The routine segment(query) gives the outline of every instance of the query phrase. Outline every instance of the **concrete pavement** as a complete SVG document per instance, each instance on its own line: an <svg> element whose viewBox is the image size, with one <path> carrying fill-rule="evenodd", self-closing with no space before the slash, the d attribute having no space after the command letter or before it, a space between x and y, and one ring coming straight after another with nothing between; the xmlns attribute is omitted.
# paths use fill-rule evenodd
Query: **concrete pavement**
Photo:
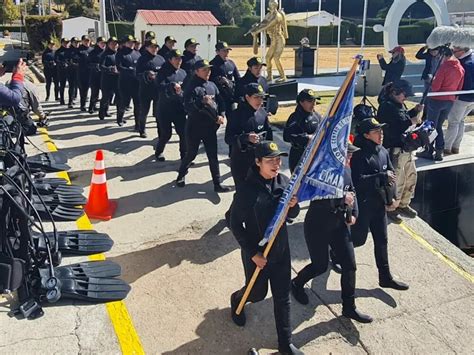
<svg viewBox="0 0 474 355"><path fill-rule="evenodd" d="M277 351L271 294L265 301L246 306L247 324L243 329L235 326L230 319L229 297L232 292L243 285L243 273L238 246L222 219L231 201L232 194L214 194L205 154L199 155L190 171L185 189L176 188L174 183L179 162L177 139L175 135L165 151L166 163L154 162L153 147L156 131L154 119L149 116L148 139L141 139L130 130L132 124L119 128L112 117L100 122L97 117L47 103L46 108L53 111L49 135L61 152L68 154L72 183L89 186L95 149L104 149L110 197L118 201L117 213L110 222L93 222L96 229L110 234L116 244L107 257L123 267L123 279L131 283L132 290L125 302L145 352L153 354L244 354L251 347L257 347L263 355ZM357 304L361 311L371 314L376 320L370 325L357 324L341 316L339 276L331 271L311 282L310 304L305 307L292 300L292 317L294 342L308 354L331 353L471 353L471 340L474 335L474 284L397 225L389 225L391 267L394 274L410 284L410 290L403 292L379 288L371 238L365 246L356 250L357 266ZM115 354L121 352L115 332L104 305L80 305L74 302L65 302L45 309L45 317L34 321L10 319L5 315L11 302L0 298L0 352L5 353L98 353ZM472 260L419 220L405 222L417 234L428 240L440 252L472 275L474 269ZM306 209L303 204L302 214L289 227L293 275L309 261L304 241L302 223ZM225 184L232 185L222 128L219 132L220 167ZM34 137L33 142L44 147L42 137ZM60 226L74 229L74 223Z"/></svg>

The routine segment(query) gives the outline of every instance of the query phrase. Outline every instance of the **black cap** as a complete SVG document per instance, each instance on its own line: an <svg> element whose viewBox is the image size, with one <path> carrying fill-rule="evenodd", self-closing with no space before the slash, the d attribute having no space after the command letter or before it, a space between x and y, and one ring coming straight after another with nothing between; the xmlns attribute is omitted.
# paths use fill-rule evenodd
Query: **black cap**
<svg viewBox="0 0 474 355"><path fill-rule="evenodd" d="M193 67L194 71L195 70L203 68L208 68L212 67L208 60L199 60L197 61L196 61Z"/></svg>
<svg viewBox="0 0 474 355"><path fill-rule="evenodd" d="M361 103L361 104L356 105L353 109L353 115L356 120L360 121L366 118L376 117L375 116L374 111L372 107Z"/></svg>
<svg viewBox="0 0 474 355"><path fill-rule="evenodd" d="M358 130L361 134L369 133L370 131L379 129L386 125L385 123L381 123L374 118L366 118L359 123Z"/></svg>
<svg viewBox="0 0 474 355"><path fill-rule="evenodd" d="M135 40L134 36L130 35L124 35L126 36L122 37L121 41L122 43L131 42L135 41Z"/></svg>
<svg viewBox="0 0 474 355"><path fill-rule="evenodd" d="M261 97L265 96L265 92L263 86L257 83L251 83L244 86L244 94L250 96L261 96Z"/></svg>
<svg viewBox="0 0 474 355"><path fill-rule="evenodd" d="M154 39L156 36L155 32L151 31L147 31L145 35L145 39Z"/></svg>
<svg viewBox="0 0 474 355"><path fill-rule="evenodd" d="M80 42L80 39L77 37L72 37L70 41L73 42Z"/></svg>
<svg viewBox="0 0 474 355"><path fill-rule="evenodd" d="M230 48L227 42L219 41L215 46L216 51L218 51L224 49L228 50L232 50L232 48Z"/></svg>
<svg viewBox="0 0 474 355"><path fill-rule="evenodd" d="M262 141L255 146L255 157L259 159L266 157L287 156L288 156L288 153L282 152L279 149L276 143L272 141Z"/></svg>
<svg viewBox="0 0 474 355"><path fill-rule="evenodd" d="M174 58L178 58L182 57L182 53L181 51L177 49L172 49L174 50L170 50L167 54L167 58L169 59Z"/></svg>
<svg viewBox="0 0 474 355"><path fill-rule="evenodd" d="M102 42L106 42L106 38L102 36L100 36L97 38L97 42L96 43Z"/></svg>
<svg viewBox="0 0 474 355"><path fill-rule="evenodd" d="M347 153L353 153L359 150L360 150L360 148L356 146L349 142L348 145L347 149Z"/></svg>
<svg viewBox="0 0 474 355"><path fill-rule="evenodd" d="M310 89L304 89L297 95L297 99L296 97L297 102L304 101L309 101L320 100L320 98L314 90Z"/></svg>
<svg viewBox="0 0 474 355"><path fill-rule="evenodd" d="M185 43L184 47L186 48L191 45L199 45L200 43L194 38L190 38L185 41Z"/></svg>
<svg viewBox="0 0 474 355"><path fill-rule="evenodd" d="M118 43L119 42L117 38L118 37L113 36L108 39L107 43L116 42Z"/></svg>
<svg viewBox="0 0 474 355"><path fill-rule="evenodd" d="M412 85L406 80L402 79L398 80L397 80L392 84L392 88L397 91L403 91L407 97L410 96L414 96L413 89Z"/></svg>
<svg viewBox="0 0 474 355"><path fill-rule="evenodd" d="M55 44L54 40L50 39L47 44L50 45L51 44Z"/></svg>
<svg viewBox="0 0 474 355"><path fill-rule="evenodd" d="M90 37L87 35L82 35L81 40L82 41L86 40L90 40Z"/></svg>
<svg viewBox="0 0 474 355"><path fill-rule="evenodd" d="M159 46L156 40L157 39L148 39L150 40L146 40L144 44L146 46L144 47L154 46L158 47Z"/></svg>
<svg viewBox="0 0 474 355"><path fill-rule="evenodd" d="M65 42L69 42L71 41L67 38L62 38L61 41L61 43Z"/></svg>
<svg viewBox="0 0 474 355"><path fill-rule="evenodd" d="M247 62L247 66L250 67L259 65L266 66L266 64L262 62L262 60L258 57L251 57Z"/></svg>
<svg viewBox="0 0 474 355"><path fill-rule="evenodd" d="M175 38L172 36L166 36L165 39L165 43L169 41L175 42L175 43L177 42Z"/></svg>

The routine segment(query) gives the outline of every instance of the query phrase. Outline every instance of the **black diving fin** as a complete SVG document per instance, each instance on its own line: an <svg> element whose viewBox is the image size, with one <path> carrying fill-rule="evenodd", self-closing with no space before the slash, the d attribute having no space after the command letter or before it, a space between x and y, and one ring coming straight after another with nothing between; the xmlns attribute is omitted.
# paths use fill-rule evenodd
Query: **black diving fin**
<svg viewBox="0 0 474 355"><path fill-rule="evenodd" d="M123 300L128 294L131 288L127 283L120 279L116 278L99 278L90 277L82 279L77 278L67 279L59 279L61 284L60 291L63 298L68 298L81 300L91 302L102 302Z"/></svg>
<svg viewBox="0 0 474 355"><path fill-rule="evenodd" d="M58 194L60 193L66 195L79 194L83 194L84 190L81 186L62 184L57 184L41 183L33 182L36 189L41 195L52 194Z"/></svg>
<svg viewBox="0 0 474 355"><path fill-rule="evenodd" d="M66 164L67 158L65 155L58 152L53 153L43 153L33 156L27 158L27 163L31 171L38 171L53 172L66 171L70 169L70 166Z"/></svg>
<svg viewBox="0 0 474 355"><path fill-rule="evenodd" d="M50 221L51 219L47 211L49 210L55 222L56 221L74 221L83 216L85 212L82 208L69 206L65 206L61 205L55 206L46 205L46 207L41 203L34 203L33 205L38 212L41 218L44 220Z"/></svg>
<svg viewBox="0 0 474 355"><path fill-rule="evenodd" d="M59 193L55 194L50 194L40 195L44 203L51 206L56 206L60 205L67 206L78 206L87 204L87 199L83 195L79 194L68 194ZM40 204L41 202L37 195L33 194L32 200L34 204Z"/></svg>
<svg viewBox="0 0 474 355"><path fill-rule="evenodd" d="M73 278L77 279L81 278L107 278L116 277L121 275L121 269L120 265L112 261L106 260L101 261L88 261L75 264L57 267L54 270L56 278L63 279L68 279Z"/></svg>
<svg viewBox="0 0 474 355"><path fill-rule="evenodd" d="M91 255L106 252L110 250L115 242L105 233L99 233L94 230L73 230L69 231L57 231L58 248L64 256L71 255ZM36 234L34 237L37 241L38 248L41 250L46 250L45 240L43 234ZM56 246L53 232L46 233L49 238L52 250Z"/></svg>

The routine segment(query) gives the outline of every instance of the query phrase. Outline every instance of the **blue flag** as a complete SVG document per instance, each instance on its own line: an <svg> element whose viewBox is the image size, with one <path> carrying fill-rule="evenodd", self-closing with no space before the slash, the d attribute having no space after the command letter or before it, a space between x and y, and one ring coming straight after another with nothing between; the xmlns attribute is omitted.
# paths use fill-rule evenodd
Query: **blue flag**
<svg viewBox="0 0 474 355"><path fill-rule="evenodd" d="M306 148L279 202L275 215L269 224L259 245L264 246L270 239L274 237L285 220L289 201L293 195L297 195L300 202L312 199L339 198L343 196L344 159L346 154L351 120L355 83L355 63L348 75L343 85L339 90L328 112L336 111L332 117L326 116L319 126L318 131Z"/></svg>
<svg viewBox="0 0 474 355"><path fill-rule="evenodd" d="M342 198L344 193L344 167L352 115L355 81L353 78L352 82L347 89L341 101L334 117L327 117L322 123L316 137L315 141L322 140L316 155L302 180L300 188L297 195L300 202L308 200L319 199ZM325 125L328 129L324 130Z"/></svg>

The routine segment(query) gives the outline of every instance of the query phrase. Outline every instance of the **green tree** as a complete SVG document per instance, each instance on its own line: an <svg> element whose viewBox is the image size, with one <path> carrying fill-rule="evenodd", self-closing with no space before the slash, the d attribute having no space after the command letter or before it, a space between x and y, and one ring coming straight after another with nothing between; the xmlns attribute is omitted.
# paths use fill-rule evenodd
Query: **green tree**
<svg viewBox="0 0 474 355"><path fill-rule="evenodd" d="M255 8L255 0L222 0L220 3L220 8L222 15L225 19L225 23L232 25L238 24L239 26L242 22L242 19L252 14Z"/></svg>
<svg viewBox="0 0 474 355"><path fill-rule="evenodd" d="M3 0L2 8L0 10L0 17L2 21L2 23L9 23L9 24L16 20L20 18L20 11L18 6L14 4L13 0Z"/></svg>

